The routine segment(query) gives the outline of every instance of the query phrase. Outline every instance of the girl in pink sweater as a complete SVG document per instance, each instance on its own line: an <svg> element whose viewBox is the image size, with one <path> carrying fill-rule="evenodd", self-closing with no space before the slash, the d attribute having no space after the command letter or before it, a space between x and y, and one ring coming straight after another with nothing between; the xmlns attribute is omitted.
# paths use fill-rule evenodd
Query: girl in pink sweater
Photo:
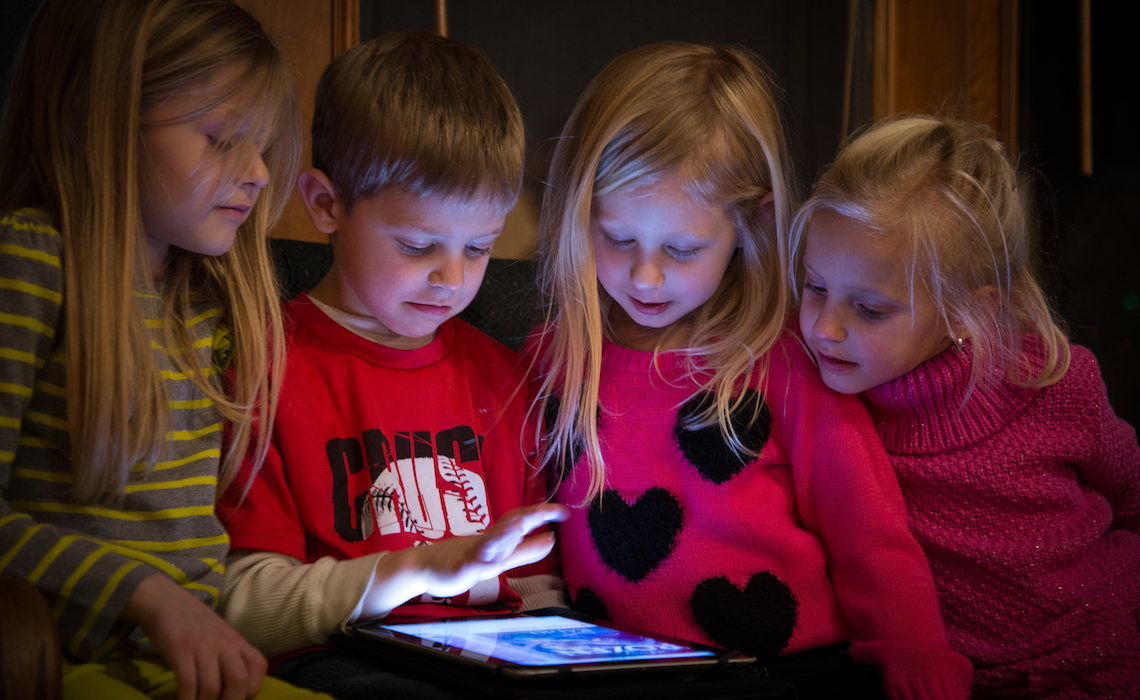
<svg viewBox="0 0 1140 700"><path fill-rule="evenodd" d="M979 133L975 125L914 116L881 124L845 146L793 223L793 247L799 254L802 293L799 324L827 386L846 394L862 394L894 466L906 501L910 524L931 563L952 643L974 662L974 697L1140 698L1140 453L1133 428L1113 414L1094 357L1086 349L1068 345L1031 271L1031 234L1026 215L1025 192L1002 144Z"/></svg>
<svg viewBox="0 0 1140 700"><path fill-rule="evenodd" d="M743 50L664 42L632 51L611 62L583 94L557 145L543 209L538 260L552 315L530 348L538 373L535 411L546 418L544 454L556 481L556 498L574 511L558 532L569 596L577 610L644 630L759 655L764 674L795 680L802 698L881 697L905 698L965 698L971 667L949 647L928 566L908 529L898 485L862 403L825 388L804 349L784 330L789 307L787 228L793 209L790 166L771 86L755 57Z"/></svg>

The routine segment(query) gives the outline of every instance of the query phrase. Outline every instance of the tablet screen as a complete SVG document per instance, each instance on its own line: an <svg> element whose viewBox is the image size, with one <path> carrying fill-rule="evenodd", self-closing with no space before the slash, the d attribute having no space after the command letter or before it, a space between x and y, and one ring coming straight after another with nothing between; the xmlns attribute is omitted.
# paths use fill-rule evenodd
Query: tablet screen
<svg viewBox="0 0 1140 700"><path fill-rule="evenodd" d="M477 618L414 624L370 625L370 630L374 635L385 631L419 639L422 646L430 645L440 651L468 657L479 656L525 666L560 666L613 661L640 661L662 659L693 659L717 657L717 652L650 638L570 618L546 615L530 617Z"/></svg>

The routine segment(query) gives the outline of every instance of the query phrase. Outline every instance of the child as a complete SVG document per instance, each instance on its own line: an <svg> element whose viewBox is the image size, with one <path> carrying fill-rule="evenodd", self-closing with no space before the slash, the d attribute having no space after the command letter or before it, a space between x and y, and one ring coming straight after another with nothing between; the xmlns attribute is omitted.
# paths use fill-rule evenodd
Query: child
<svg viewBox="0 0 1140 700"><path fill-rule="evenodd" d="M266 230L283 206L298 155L298 106L290 69L256 20L234 3L189 0L46 0L35 17L18 59L0 135L0 574L34 583L51 605L65 655L64 696L129 698L178 693L179 698L311 696L274 681L262 684L266 660L211 610L220 592L228 539L214 512L215 495L233 479L247 445L259 456L266 447L245 429L253 405L270 414L275 399L268 367L283 346L275 280L265 247ZM222 420L233 421L234 449L222 457ZM230 353L235 381L229 389L217 381Z"/></svg>
<svg viewBox="0 0 1140 700"><path fill-rule="evenodd" d="M801 328L827 386L847 394L862 393L900 481L913 531L930 559L952 644L975 663L975 696L1140 698L1140 452L1133 429L1113 414L1093 355L1066 341L1034 277L1026 193L1001 144L963 122L917 116L881 124L845 146L795 221L796 247L802 255Z"/></svg>
<svg viewBox="0 0 1140 700"><path fill-rule="evenodd" d="M564 573L574 607L595 616L694 642L740 648L761 657L768 673L797 681L801 697L859 697L880 694L879 670L850 660L879 664L891 697L966 697L971 669L947 644L928 567L907 528L901 495L862 405L823 388L807 354L784 331L787 313L785 236L792 206L791 171L769 80L746 50L662 42L616 58L588 87L566 126L555 154L542 214L540 254L542 281L553 305L553 319L535 345L538 366L558 368L540 379L536 409L548 415L547 464L558 464L557 500L575 508L559 531Z"/></svg>
<svg viewBox="0 0 1140 700"><path fill-rule="evenodd" d="M542 500L519 442L527 408L516 354L454 317L469 304L480 285L492 246L520 189L524 143L521 116L508 88L485 56L466 44L429 34L392 33L365 43L335 58L318 86L313 132L313 168L301 174L298 185L313 225L331 236L335 264L318 286L286 306L293 332L271 451L243 501L239 496L221 510L234 546L223 604L225 617L270 657L323 643L350 621L387 616L389 621L482 614L518 609L525 595L528 610L561 602L561 581L542 568L516 573L509 586L501 572L544 558L554 543L550 532L522 539L528 532L564 512L555 504L512 510ZM397 682L374 669L323 649L291 657L274 673L346 699Z"/></svg>

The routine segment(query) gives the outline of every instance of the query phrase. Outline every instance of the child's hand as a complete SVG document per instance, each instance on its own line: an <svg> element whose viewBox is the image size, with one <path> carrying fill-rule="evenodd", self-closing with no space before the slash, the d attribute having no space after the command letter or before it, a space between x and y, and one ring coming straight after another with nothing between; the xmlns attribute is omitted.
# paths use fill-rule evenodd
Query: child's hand
<svg viewBox="0 0 1140 700"><path fill-rule="evenodd" d="M543 504L512 510L485 532L478 535L451 538L428 546L407 548L384 556L377 563L373 579L365 595L362 618L383 616L402 603L425 593L438 597L451 597L465 592L481 581L494 578L512 568L539 561L550 552L554 544L553 532L526 537L535 529L549 522L560 521L569 518L569 509L557 504Z"/></svg>
<svg viewBox="0 0 1140 700"><path fill-rule="evenodd" d="M452 538L432 545L413 549L414 554L420 555L424 577L424 592L437 597L447 597L464 593L481 581L494 578L509 569L539 561L549 554L554 545L554 534L550 532L527 537L528 533L549 522L564 520L570 516L567 508L555 504L545 504L512 510L485 532L479 535Z"/></svg>
<svg viewBox="0 0 1140 700"><path fill-rule="evenodd" d="M134 592L119 619L136 624L142 629L174 672L178 688L178 700L243 700L254 697L259 691L268 666L264 657L210 608L165 575L157 574L144 580Z"/></svg>

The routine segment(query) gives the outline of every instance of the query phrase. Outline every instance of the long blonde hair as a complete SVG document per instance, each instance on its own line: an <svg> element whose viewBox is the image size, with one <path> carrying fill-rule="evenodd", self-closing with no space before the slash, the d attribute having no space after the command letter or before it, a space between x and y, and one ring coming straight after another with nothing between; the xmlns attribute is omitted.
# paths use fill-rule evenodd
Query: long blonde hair
<svg viewBox="0 0 1140 700"><path fill-rule="evenodd" d="M790 303L787 281L786 230L794 208L793 175L772 84L758 57L741 47L712 47L680 42L661 42L630 51L611 62L587 87L565 127L555 151L541 214L537 258L540 287L550 308L539 365L546 369L533 410L540 417L549 412L543 464L560 463L581 446L592 474L587 499L597 496L604 486L604 466L596 426L603 335L607 332L608 297L597 280L590 224L593 198L632 189L675 175L697 202L726 207L736 226L739 245L715 294L692 315L692 330L683 350L699 389L716 395L690 428L719 424L721 432L738 453L747 453L729 419L744 399L743 386L767 369L763 359L780 335ZM771 212L760 203L770 191L775 203ZM755 421L761 406L749 406Z"/></svg>
<svg viewBox="0 0 1140 700"><path fill-rule="evenodd" d="M146 111L161 101L193 90L202 93L202 106L187 118L233 100L250 115L249 143L237 142L229 153L240 154L260 145L271 178L227 253L213 258L171 247L161 281L167 346L182 349L172 357L232 423L231 438L219 475L219 493L230 484L250 446L252 418L261 416L255 456L264 456L279 388L271 375L283 369L284 345L276 279L266 246L266 235L288 197L299 163L299 108L292 71L257 21L235 3L224 0L107 0L100 2L47 0L40 8L21 47L0 133L0 211L35 205L48 211L63 238L68 418L74 474L73 496L82 503L120 496L134 463L153 464L164 454L166 428L170 420L166 391L134 292L146 240L140 221L138 178L141 130ZM182 317L186 301L206 298L218 304L235 337L233 382L228 389L195 360ZM244 166L235 155L227 165L233 169ZM217 85L222 73L233 77Z"/></svg>
<svg viewBox="0 0 1140 700"><path fill-rule="evenodd" d="M969 335L973 352L972 374L965 398L977 387L989 388L1005 376L1020 386L1043 387L1059 381L1068 369L1070 351L1066 335L1055 317L1036 278L1035 230L1028 185L1011 162L1002 143L987 134L985 127L962 121L924 116L902 116L879 123L844 146L792 223L793 274L802 281L802 258L811 216L819 210L832 210L886 236L901 236L910 257L903 260L912 293L916 283L925 285L950 336ZM1043 341L1045 356L1041 367L1032 367L1022 350L1022 332L1035 333Z"/></svg>

